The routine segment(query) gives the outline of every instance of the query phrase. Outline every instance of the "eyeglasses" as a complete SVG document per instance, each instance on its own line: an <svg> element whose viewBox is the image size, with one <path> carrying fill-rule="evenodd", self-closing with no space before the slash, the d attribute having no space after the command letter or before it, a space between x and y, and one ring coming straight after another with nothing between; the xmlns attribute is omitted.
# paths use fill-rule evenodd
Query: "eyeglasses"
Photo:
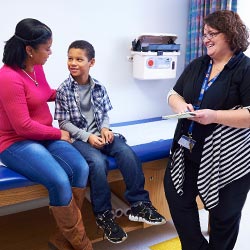
<svg viewBox="0 0 250 250"><path fill-rule="evenodd" d="M217 35L221 33L222 32L211 32L213 33L204 34L202 37L203 40L206 39L210 40L217 36Z"/></svg>

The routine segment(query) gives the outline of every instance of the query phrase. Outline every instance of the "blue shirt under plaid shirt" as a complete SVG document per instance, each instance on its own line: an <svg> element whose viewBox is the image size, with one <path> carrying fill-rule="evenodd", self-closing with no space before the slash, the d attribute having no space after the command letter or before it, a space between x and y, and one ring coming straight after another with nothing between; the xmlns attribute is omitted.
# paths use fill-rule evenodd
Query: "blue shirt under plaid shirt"
<svg viewBox="0 0 250 250"><path fill-rule="evenodd" d="M79 91L78 84L71 75L58 87L57 92L55 106L55 114L54 119L59 121L66 120L71 121L71 123L81 129L86 129L88 122L85 117L81 112L80 106ZM94 114L95 121L99 131L101 131L103 120L105 115L107 115L107 112L111 110L112 106L105 87L101 84L95 79L89 76L91 87L91 102L93 106Z"/></svg>

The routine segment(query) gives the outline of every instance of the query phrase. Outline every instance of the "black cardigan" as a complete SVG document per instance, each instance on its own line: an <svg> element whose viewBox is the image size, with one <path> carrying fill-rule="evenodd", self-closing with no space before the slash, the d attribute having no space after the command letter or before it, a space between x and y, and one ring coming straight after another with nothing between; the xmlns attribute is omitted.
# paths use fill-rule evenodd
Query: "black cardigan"
<svg viewBox="0 0 250 250"><path fill-rule="evenodd" d="M244 53L240 52L231 59L226 65L216 80L205 93L199 109L227 110L239 105L244 106L250 106L250 59ZM198 100L202 84L209 65L210 58L207 54L194 60L187 66L177 81L173 89L184 98L186 102L196 105ZM196 123L195 122L193 130L193 139L197 140L191 154L186 148L185 150L185 156L199 164L200 161L204 140L207 136L211 134L217 124L203 125ZM186 136L191 121L186 119L179 119L175 132L173 145L171 151L174 152L175 148L179 146L177 142L184 133Z"/></svg>

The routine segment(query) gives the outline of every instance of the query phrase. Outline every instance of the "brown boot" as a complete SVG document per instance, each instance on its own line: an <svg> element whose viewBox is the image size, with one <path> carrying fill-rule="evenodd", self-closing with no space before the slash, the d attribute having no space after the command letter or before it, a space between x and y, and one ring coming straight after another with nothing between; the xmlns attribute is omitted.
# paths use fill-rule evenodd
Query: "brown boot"
<svg viewBox="0 0 250 250"><path fill-rule="evenodd" d="M74 249L67 239L65 238L59 229L59 228L57 225L56 228L52 235L50 237L48 245L49 246L49 250L74 250Z"/></svg>
<svg viewBox="0 0 250 250"><path fill-rule="evenodd" d="M86 188L84 188L72 187L72 192L76 203L79 209L81 210L85 196L86 190Z"/></svg>
<svg viewBox="0 0 250 250"><path fill-rule="evenodd" d="M74 250L70 243L68 241L63 235L59 229L57 225L56 228L49 240L49 250ZM72 187L72 192L75 199L75 201L79 209L81 210L83 202L85 196L86 188L84 188Z"/></svg>
<svg viewBox="0 0 250 250"><path fill-rule="evenodd" d="M71 245L72 246L74 250L93 250L92 244L86 234L82 219L81 213L75 202L74 195L69 205L67 206L51 206L50 208L55 218L57 225L62 233L63 235Z"/></svg>

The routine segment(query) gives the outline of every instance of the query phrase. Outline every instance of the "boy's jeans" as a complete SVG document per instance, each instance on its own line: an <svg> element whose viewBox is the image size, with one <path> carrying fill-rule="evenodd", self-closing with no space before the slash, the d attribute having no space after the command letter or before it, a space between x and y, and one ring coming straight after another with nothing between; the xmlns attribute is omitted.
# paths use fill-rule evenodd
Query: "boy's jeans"
<svg viewBox="0 0 250 250"><path fill-rule="evenodd" d="M112 209L111 202L111 194L109 186L107 179L108 160L108 156L114 157L117 165L121 172L125 182L126 186L125 197L131 205L139 201L149 201L149 196L148 191L144 190L144 186L145 180L140 161L130 147L119 137L115 136L114 141L110 144L105 145L101 150L97 149L93 147L88 143L82 141L76 140L73 144L81 153L89 164L89 178L91 189L91 200L93 208L95 215L99 214L106 211Z"/></svg>
<svg viewBox="0 0 250 250"><path fill-rule="evenodd" d="M85 187L87 182L89 170L87 163L78 151L69 143L65 141L60 140L38 141L26 140L24 141L16 142L9 147L0 154L1 161L9 168L25 176L32 181L42 184L48 189L50 202L50 206L64 206L69 204L72 196L71 186L76 187Z"/></svg>

